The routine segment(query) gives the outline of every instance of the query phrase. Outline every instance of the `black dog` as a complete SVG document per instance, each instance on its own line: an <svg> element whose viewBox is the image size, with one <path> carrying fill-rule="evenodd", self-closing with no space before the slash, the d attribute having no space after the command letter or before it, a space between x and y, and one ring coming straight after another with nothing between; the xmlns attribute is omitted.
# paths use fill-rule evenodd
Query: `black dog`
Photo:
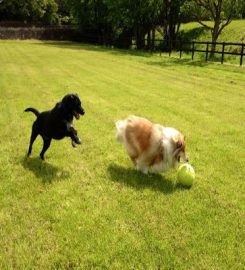
<svg viewBox="0 0 245 270"><path fill-rule="evenodd" d="M77 131L73 128L72 123L74 115L76 119L80 119L80 115L84 115L85 112L81 105L81 102L77 94L68 94L63 98L61 102L57 103L55 107L52 110L39 113L36 109L32 108L27 108L24 112L33 112L37 117L36 121L34 122L32 127L32 131L28 153L28 157L32 151L32 147L33 143L38 135L41 135L43 139L43 148L40 154L41 159L44 160L44 154L49 147L53 138L59 140L65 137L70 137L72 141L72 145L74 148L77 144L81 144L81 140L77 135Z"/></svg>

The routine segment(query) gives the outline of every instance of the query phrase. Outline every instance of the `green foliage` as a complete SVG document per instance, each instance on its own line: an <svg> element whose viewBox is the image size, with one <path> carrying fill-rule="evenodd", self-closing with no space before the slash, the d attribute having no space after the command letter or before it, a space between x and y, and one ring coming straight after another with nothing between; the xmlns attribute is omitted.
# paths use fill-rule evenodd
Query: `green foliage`
<svg viewBox="0 0 245 270"><path fill-rule="evenodd" d="M119 46L129 48L134 37L137 48L144 48L144 40L147 34L149 39L155 35L156 27L161 33L162 37L166 40L176 40L178 35L181 22L198 19L201 23L204 19L214 21L214 25L207 26L212 33L213 39L217 39L226 24L229 24L231 19L237 17L241 17L244 12L244 1L240 0L216 0L212 1L206 0L139 0L132 1L128 0L40 0L40 1L34 0L4 0L0 5L0 14L1 20L17 20L34 23L55 24L79 24L80 33L84 36L88 36L104 44L112 41Z"/></svg>
<svg viewBox="0 0 245 270"><path fill-rule="evenodd" d="M38 1L34 0L10 0L3 2L0 6L0 12L2 20L4 19L19 20L37 23L37 22L49 24L62 23L72 23L79 24L80 31L83 36L89 36L99 40L108 40L121 41L117 43L124 43L125 47L129 47L134 36L136 40L137 48L144 49L144 41L146 34L150 37L157 27L164 29L163 34L164 38L171 40L176 39L182 15L181 7L186 0L138 0L134 1L128 0L120 0L118 1L110 0L42 0Z"/></svg>
<svg viewBox="0 0 245 270"><path fill-rule="evenodd" d="M32 0L11 0L7 1L3 1L0 5L0 13L1 19L10 20L17 20L31 22L35 22L33 23L40 22L50 24L56 23L58 19L57 14L58 6L55 0L42 0L38 1Z"/></svg>
<svg viewBox="0 0 245 270"><path fill-rule="evenodd" d="M215 15L220 15L220 20L223 21L227 19L228 18L236 19L241 18L242 14L242 6L244 5L244 1L242 0L215 0L211 1L207 0L187 0L182 7L182 8L186 18L187 18L188 13L192 21L196 20L197 18L203 20L213 20Z"/></svg>
<svg viewBox="0 0 245 270"><path fill-rule="evenodd" d="M112 1L108 0L107 2L109 11L108 19L111 23L113 27L115 34L119 35L125 31L136 37L137 48L142 48L144 39L147 32L155 27L159 22L160 8L162 4L163 6L163 1L159 0L150 1L150 0L145 1L143 0L132 1L128 0Z"/></svg>
<svg viewBox="0 0 245 270"><path fill-rule="evenodd" d="M8 41L0 41L0 138L0 240L0 269L220 269L230 269L243 270L245 265L244 248L245 239L244 222L245 157L244 124L245 113L243 99L245 69L237 66L193 62L186 59L181 61L169 57L102 48L74 43L55 43ZM187 190L175 185L176 172L146 176L134 170L122 146L116 142L114 122L130 114L141 115L159 123L180 129L187 136L187 150L190 161L196 172L196 179L191 189ZM87 113L78 121L73 122L84 143L76 149L72 148L70 140L54 141L47 153L47 161L43 162L38 157L43 141L37 137L32 155L27 161L26 156L31 128L36 116L22 112L26 107L33 106L42 111L53 107L66 93L78 92Z"/></svg>

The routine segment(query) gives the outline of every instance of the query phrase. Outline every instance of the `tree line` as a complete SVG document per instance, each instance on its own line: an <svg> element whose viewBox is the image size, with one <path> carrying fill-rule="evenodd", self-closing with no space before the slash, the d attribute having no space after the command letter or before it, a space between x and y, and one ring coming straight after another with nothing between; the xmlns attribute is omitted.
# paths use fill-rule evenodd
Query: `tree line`
<svg viewBox="0 0 245 270"><path fill-rule="evenodd" d="M133 38L135 39L137 48L142 49L145 43L146 36L149 41L155 38L156 30L161 33L164 41L174 42L178 37L181 22L197 21L206 28L210 30L212 35L212 41L216 42L219 35L224 28L235 18L245 18L245 0L0 0L0 21L18 21L33 24L53 25L68 24L77 25L81 36L91 36L101 39L104 43L112 41L120 47L126 48L130 46ZM212 21L212 24L208 24L203 21Z"/></svg>

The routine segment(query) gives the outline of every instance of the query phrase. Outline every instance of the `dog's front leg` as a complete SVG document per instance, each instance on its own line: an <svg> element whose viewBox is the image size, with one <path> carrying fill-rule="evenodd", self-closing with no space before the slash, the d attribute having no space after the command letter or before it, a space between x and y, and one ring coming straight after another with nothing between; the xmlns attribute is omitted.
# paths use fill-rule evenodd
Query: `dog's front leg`
<svg viewBox="0 0 245 270"><path fill-rule="evenodd" d="M146 165L143 161L139 160L137 160L136 163L136 169L142 172L147 175L149 170L149 166Z"/></svg>
<svg viewBox="0 0 245 270"><path fill-rule="evenodd" d="M81 139L77 136L77 132L74 128L71 123L68 122L67 125L67 136L71 138L72 142L72 146L75 147L76 147L76 144L81 144Z"/></svg>

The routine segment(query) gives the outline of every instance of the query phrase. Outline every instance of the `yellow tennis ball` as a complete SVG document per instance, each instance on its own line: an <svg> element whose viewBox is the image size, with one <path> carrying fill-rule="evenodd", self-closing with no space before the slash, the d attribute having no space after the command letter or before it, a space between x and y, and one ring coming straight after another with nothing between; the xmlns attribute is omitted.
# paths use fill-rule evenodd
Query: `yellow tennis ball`
<svg viewBox="0 0 245 270"><path fill-rule="evenodd" d="M184 186L189 187L191 187L195 178L195 172L193 168L190 164L186 163L185 163L181 165L180 166L178 169L177 178L179 183Z"/></svg>

